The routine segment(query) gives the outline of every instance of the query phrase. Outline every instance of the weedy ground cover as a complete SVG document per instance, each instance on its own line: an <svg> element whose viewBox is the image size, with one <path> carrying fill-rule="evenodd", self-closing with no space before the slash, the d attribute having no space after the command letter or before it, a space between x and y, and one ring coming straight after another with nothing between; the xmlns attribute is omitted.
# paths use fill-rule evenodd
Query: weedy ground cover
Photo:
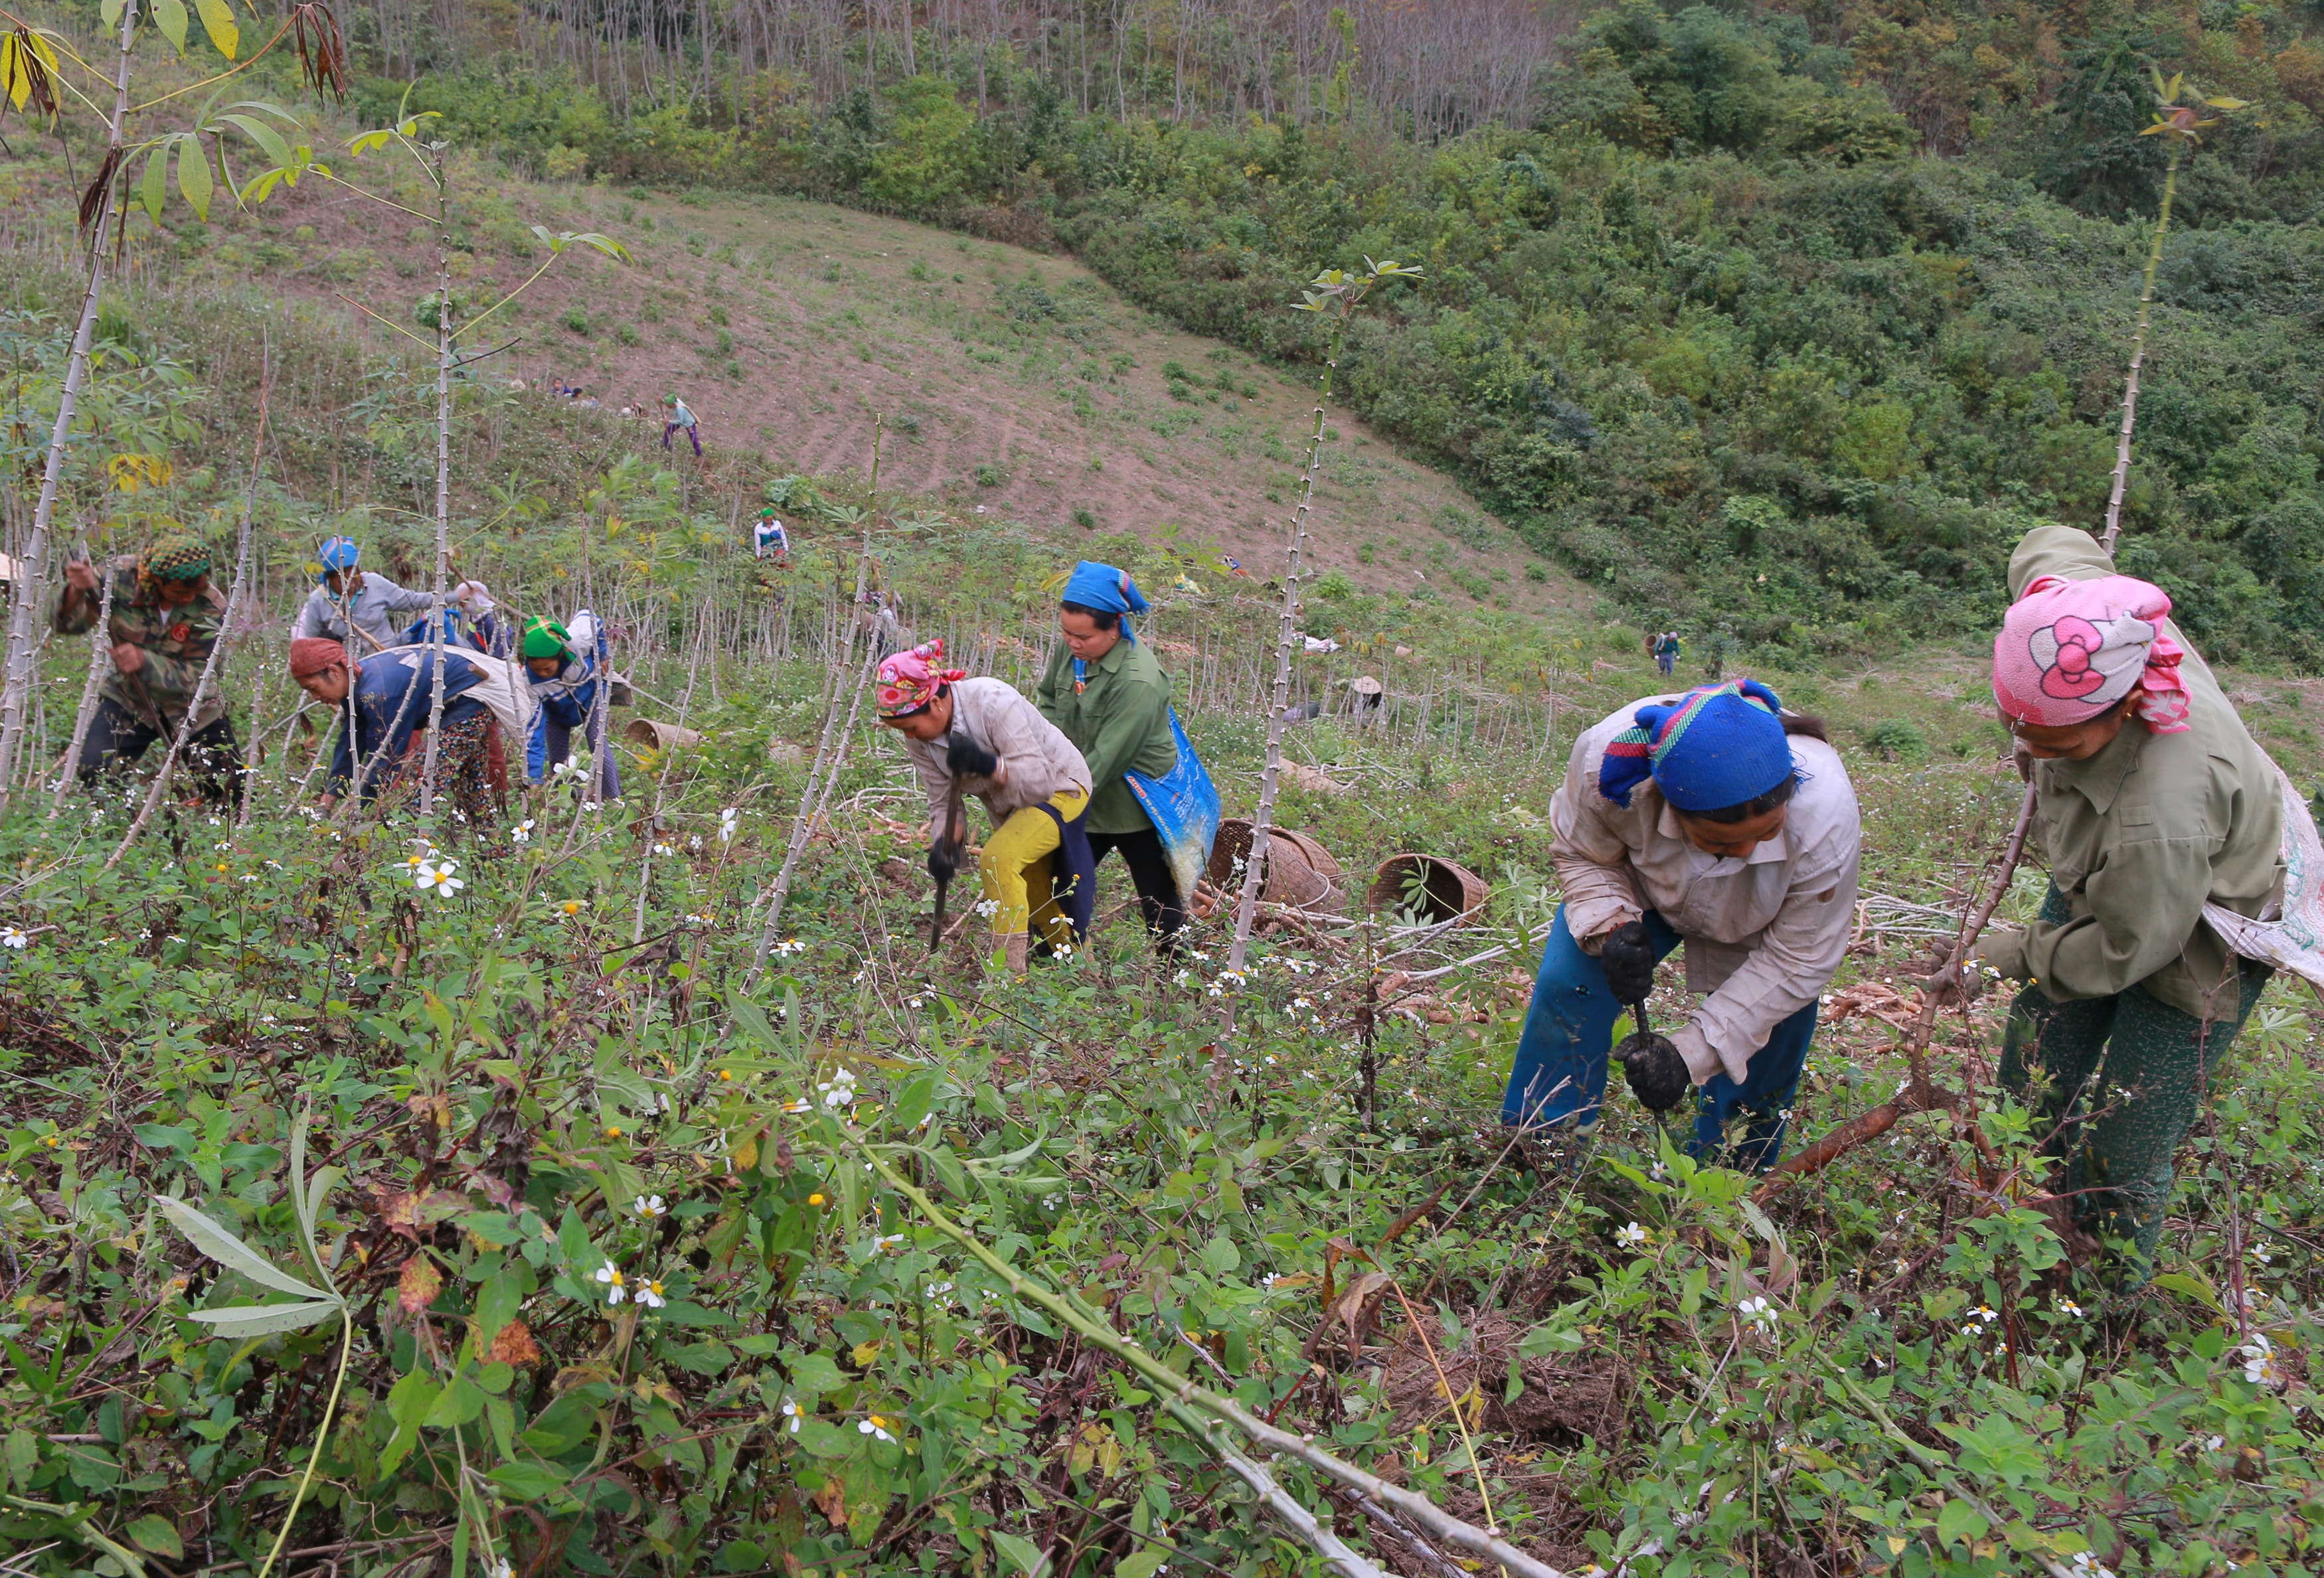
<svg viewBox="0 0 2324 1578"><path fill-rule="evenodd" d="M34 1573L259 1570L316 1572L1294 1573L1317 1564L1096 1330L1570 1572L2301 1572L2314 1527L2315 1052L2307 1005L2277 987L2222 1072L2220 1099L2190 1146L2157 1284L2113 1298L2030 1206L2041 1137L1990 1085L1997 1004L1947 1026L1941 1066L1978 1091L1975 1121L2005 1181L1982 1187L1966 1138L1925 1117L1762 1207L1618 1098L1593 1149L1566 1157L1512 1154L1493 1120L1552 888L1543 811L1572 730L1654 685L1633 632L1498 628L1379 609L1376 657L1409 670L1381 724L1335 712L1294 731L1282 824L1315 830L1355 872L1398 848L1449 853L1496 885L1477 925L1416 937L1381 918L1271 918L1238 977L1213 921L1181 963L1158 967L1117 902L1086 949L1019 980L988 973L967 943L927 957L913 794L881 740L857 738L796 882L775 955L746 990L763 894L828 697L816 607L799 592L786 647L731 612L748 566L706 552L707 603L642 629L629 663L706 743L630 760L631 799L589 808L552 785L490 829L304 814L294 797L309 747L267 761L249 820L180 806L111 872L100 868L132 810L121 797L21 803L0 828L7 871L0 1067L7 1540ZM1885 1097L1902 1075L1886 1047L1904 958L1974 889L2018 798L1972 706L1934 694L1972 660L1934 651L1877 674L1790 677L1838 724L1871 829L1865 931L1834 991L1793 1124L1803 1137ZM1038 630L1038 582L952 590L938 527L882 535L883 562L918 625ZM1275 1478L1390 1571L1436 1573L1469 1561L1286 1457ZM1233 804L1248 806L1261 742L1243 693L1188 718ZM1158 613L1156 640L1257 646L1256 611L1188 599ZM1556 715L1517 728L1485 704L1517 686L1536 708L1552 663ZM161 1200L187 1202L258 1259L223 1258ZM1085 1329L1012 1288L1011 1277L1078 1302ZM969 1255L904 1184L1005 1265ZM1901 716L1928 741L1917 759L1886 746Z"/></svg>

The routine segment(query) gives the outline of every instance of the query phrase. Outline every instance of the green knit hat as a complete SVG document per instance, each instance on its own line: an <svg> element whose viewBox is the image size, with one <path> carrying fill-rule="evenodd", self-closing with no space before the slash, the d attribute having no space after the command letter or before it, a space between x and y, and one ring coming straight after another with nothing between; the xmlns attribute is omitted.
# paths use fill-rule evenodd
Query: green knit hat
<svg viewBox="0 0 2324 1578"><path fill-rule="evenodd" d="M561 624L544 617L536 617L526 628L521 645L521 656L526 660L567 657L570 649L570 635Z"/></svg>
<svg viewBox="0 0 2324 1578"><path fill-rule="evenodd" d="M163 534L153 540L140 557L136 574L141 586L150 587L161 582L197 579L209 572L212 558L207 546L189 532L176 531Z"/></svg>

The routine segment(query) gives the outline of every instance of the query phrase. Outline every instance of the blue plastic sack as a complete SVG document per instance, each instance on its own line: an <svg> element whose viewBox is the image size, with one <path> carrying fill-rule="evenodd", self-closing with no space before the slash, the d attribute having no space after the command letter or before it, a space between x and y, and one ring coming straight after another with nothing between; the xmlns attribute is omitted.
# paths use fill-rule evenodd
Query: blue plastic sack
<svg viewBox="0 0 2324 1578"><path fill-rule="evenodd" d="M1157 832L1184 904L1192 901L1197 881L1205 872L1221 820L1222 801L1176 716L1174 706L1169 715L1177 760L1169 772L1158 778L1130 771L1123 776Z"/></svg>

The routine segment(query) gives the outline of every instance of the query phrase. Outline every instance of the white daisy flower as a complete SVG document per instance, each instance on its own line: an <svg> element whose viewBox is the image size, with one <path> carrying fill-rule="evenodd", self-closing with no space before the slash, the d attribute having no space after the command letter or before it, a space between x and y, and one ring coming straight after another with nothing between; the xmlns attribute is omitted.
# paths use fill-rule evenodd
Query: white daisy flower
<svg viewBox="0 0 2324 1578"><path fill-rule="evenodd" d="M662 1283L657 1280L650 1280L638 1288L634 1295L635 1301L641 1306L647 1308L661 1308L666 1303Z"/></svg>
<svg viewBox="0 0 2324 1578"><path fill-rule="evenodd" d="M1631 1246L1644 1245L1649 1237L1648 1232L1642 1225L1634 1221L1616 1231L1615 1237L1617 1243Z"/></svg>
<svg viewBox="0 0 2324 1578"><path fill-rule="evenodd" d="M528 844L530 840L537 822L531 818L527 818L512 829L510 835L512 842L520 844Z"/></svg>
<svg viewBox="0 0 2324 1578"><path fill-rule="evenodd" d="M1764 1332L1773 1326L1776 1318L1768 1300L1762 1297L1753 1296L1738 1302L1735 1307L1738 1316Z"/></svg>
<svg viewBox="0 0 2324 1578"><path fill-rule="evenodd" d="M421 864L415 872L415 886L421 891L433 892L441 897L449 898L467 884L453 874L457 869L457 862L448 860L439 864Z"/></svg>
<svg viewBox="0 0 2324 1578"><path fill-rule="evenodd" d="M14 925L0 928L0 945L14 950L23 950L29 946L30 935Z"/></svg>
<svg viewBox="0 0 2324 1578"><path fill-rule="evenodd" d="M608 1289L607 1299L609 1305L616 1306L622 1303L627 1296L627 1286L622 1273L613 1264L609 1262L600 1268L595 1274L595 1280Z"/></svg>
<svg viewBox="0 0 2324 1578"><path fill-rule="evenodd" d="M781 1401L779 1411L786 1422L785 1426L788 1432L795 1435L799 1432L804 1415L794 1398L787 1396Z"/></svg>
<svg viewBox="0 0 2324 1578"><path fill-rule="evenodd" d="M891 1422L875 1414L858 1423L859 1433L874 1436L877 1440L892 1443L896 1438L886 1426Z"/></svg>
<svg viewBox="0 0 2324 1578"><path fill-rule="evenodd" d="M663 1197L657 1194L650 1195L640 1195L633 1201L633 1208L640 1215L650 1218L658 1218L667 1213Z"/></svg>

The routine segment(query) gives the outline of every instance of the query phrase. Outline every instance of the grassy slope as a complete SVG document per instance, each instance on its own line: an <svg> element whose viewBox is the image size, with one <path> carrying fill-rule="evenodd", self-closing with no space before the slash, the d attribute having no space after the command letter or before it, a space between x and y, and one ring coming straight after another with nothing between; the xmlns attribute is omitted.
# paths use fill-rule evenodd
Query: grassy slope
<svg viewBox="0 0 2324 1578"><path fill-rule="evenodd" d="M1278 572L1314 408L1312 383L1167 325L1071 261L815 202L742 196L672 196L535 183L466 155L454 159L455 293L475 312L530 274L540 260L525 226L604 232L630 251L628 268L580 254L566 258L470 345L478 351L521 336L516 346L483 365L493 378L580 383L616 423L624 406L640 414L606 438L659 450L652 408L675 391L700 415L712 456L822 475L868 471L875 412L889 419L881 484L927 494L959 515L1015 519L1091 554L1118 533L1167 545L1193 564L1231 555L1260 577ZM1337 408L1316 492L1312 564L1371 591L1401 592L1431 581L1450 599L1531 612L1590 601L1567 577L1543 566L1442 474L1406 459ZM312 180L245 215L220 204L210 225L158 237L142 217L133 220L131 253L179 284L241 284L344 316L370 351L413 356L421 347L342 304L355 301L407 331L434 278L427 228ZM61 161L44 152L12 173L10 188L60 221L69 195ZM372 185L393 178L401 201L427 206L409 175L373 158L339 166ZM464 503L501 477L460 476Z"/></svg>

